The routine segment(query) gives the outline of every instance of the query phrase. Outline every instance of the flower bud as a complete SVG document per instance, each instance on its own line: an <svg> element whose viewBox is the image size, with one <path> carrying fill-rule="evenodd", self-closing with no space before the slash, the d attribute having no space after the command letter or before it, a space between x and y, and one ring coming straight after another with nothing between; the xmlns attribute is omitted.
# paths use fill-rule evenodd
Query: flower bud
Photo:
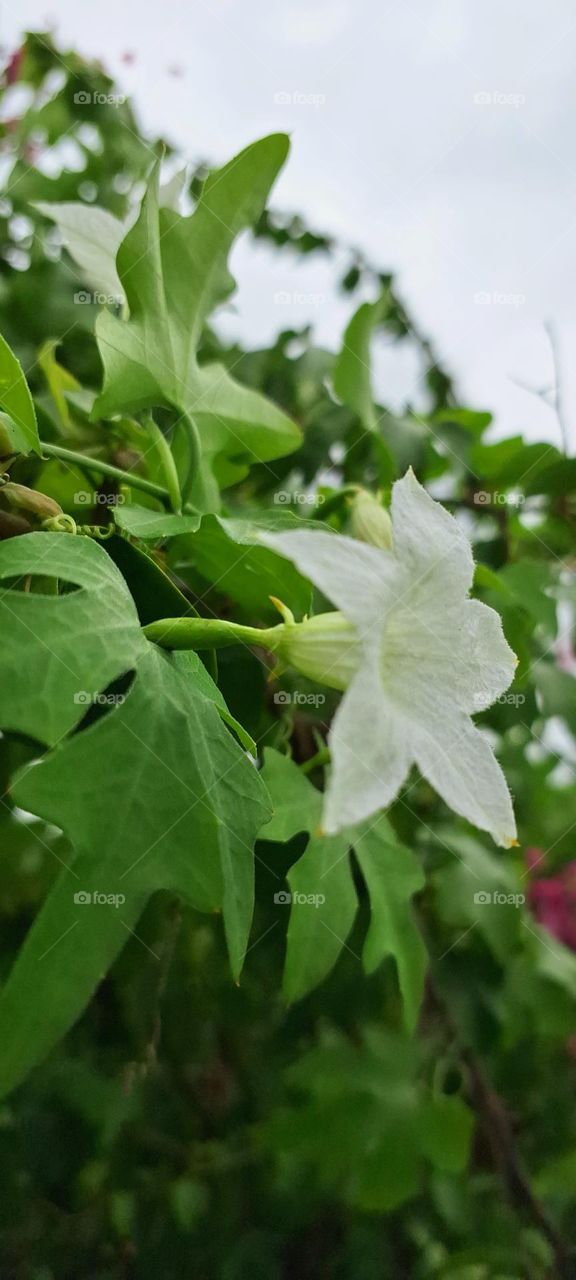
<svg viewBox="0 0 576 1280"><path fill-rule="evenodd" d="M10 504L18 509L33 513L41 519L45 519L62 514L62 509L56 501L43 493L31 489L27 487L10 481L5 484L0 490L1 495L8 500Z"/></svg>
<svg viewBox="0 0 576 1280"><path fill-rule="evenodd" d="M381 504L375 495L361 488L352 500L350 514L350 534L357 539L382 549L390 550L393 544L391 519L387 511Z"/></svg>
<svg viewBox="0 0 576 1280"><path fill-rule="evenodd" d="M4 415L0 414L0 458L6 458L15 453L13 439L6 423L1 420Z"/></svg>
<svg viewBox="0 0 576 1280"><path fill-rule="evenodd" d="M360 659L358 631L340 612L333 611L315 616L300 623L290 622L274 629L275 639L273 650L283 664L290 666L311 680L338 690L346 689L356 672Z"/></svg>

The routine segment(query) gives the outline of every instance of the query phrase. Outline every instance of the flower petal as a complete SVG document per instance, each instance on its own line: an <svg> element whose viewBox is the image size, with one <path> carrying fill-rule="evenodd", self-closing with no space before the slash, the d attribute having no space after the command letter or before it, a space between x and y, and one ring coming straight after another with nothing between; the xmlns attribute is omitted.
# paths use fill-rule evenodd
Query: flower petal
<svg viewBox="0 0 576 1280"><path fill-rule="evenodd" d="M446 608L443 614L413 611L405 598L399 607L390 612L383 637L380 668L385 689L392 703L403 705L405 714L430 725L434 717L443 719L447 705L456 707L470 714L489 707L512 682L517 660L505 639L499 615L491 608L475 600L464 600Z"/></svg>
<svg viewBox="0 0 576 1280"><path fill-rule="evenodd" d="M317 531L298 530L284 533L263 533L259 539L274 551L292 561L300 571L313 582L346 617L361 629L369 629L384 612L401 589L400 582L401 576L392 554L342 535Z"/></svg>
<svg viewBox="0 0 576 1280"><path fill-rule="evenodd" d="M408 572L412 581L412 608L433 607L441 610L449 601L466 596L472 584L474 565L470 543L454 517L430 497L418 481L410 468L404 477L394 484L391 503L394 551L400 562Z"/></svg>
<svg viewBox="0 0 576 1280"><path fill-rule="evenodd" d="M354 678L339 706L328 737L332 760L332 767L324 804L323 827L327 834L333 834L368 817L394 800L409 770L411 761L408 744L402 733L402 721L395 716L385 698L378 675L377 654L368 654L361 669Z"/></svg>
<svg viewBox="0 0 576 1280"><path fill-rule="evenodd" d="M504 775L485 736L465 714L456 714L451 719L438 722L433 729L427 730L422 726L414 732L413 741L414 755L420 771L444 800L449 807L479 828L489 832L497 844L508 847L515 842L516 828L511 799Z"/></svg>
<svg viewBox="0 0 576 1280"><path fill-rule="evenodd" d="M477 600L467 600L464 607L463 629L458 644L454 646L453 686L456 697L462 707L469 712L478 712L490 706L512 684L518 660L505 638L499 614L493 609Z"/></svg>

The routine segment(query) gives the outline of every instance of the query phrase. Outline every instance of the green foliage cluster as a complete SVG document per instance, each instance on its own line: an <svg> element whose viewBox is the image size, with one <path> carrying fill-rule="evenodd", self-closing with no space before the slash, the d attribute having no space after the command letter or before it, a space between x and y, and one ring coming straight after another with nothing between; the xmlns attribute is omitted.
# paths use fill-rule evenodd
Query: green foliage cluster
<svg viewBox="0 0 576 1280"><path fill-rule="evenodd" d="M214 312L233 292L228 253L244 229L291 257L335 253L334 240L266 207L289 146L281 134L254 143L216 172L178 173L169 145L149 143L101 68L59 50L41 34L29 36L4 73L3 98L17 81L29 100L18 119L3 119L2 142L13 163L0 207L0 730L0 1131L2 1274L11 1277L274 1278L509 1280L574 1275L576 1171L575 955L529 911L532 876L560 874L574 859L576 691L572 662L576 464L552 444L490 438L490 414L465 406L396 294L393 278L350 250L338 285L350 299L350 320L337 353L318 348L311 331L283 330L265 350L247 351L221 341ZM166 653L141 630L156 619L196 615L265 628L275 621L274 595L299 618L323 605L293 566L259 542L262 531L311 526L349 532L354 499L362 488L384 497L409 466L466 524L477 561L475 594L498 611L519 664L511 692L481 715L514 794L521 846L505 853L453 815L416 774L387 815L333 837L319 830L326 736L338 695L273 667L263 650L244 644L217 653ZM374 395L372 345L382 340L416 344L428 406L393 412ZM78 150L78 164L65 167L63 137ZM162 183L167 158L177 178ZM181 190L193 212L178 211Z"/></svg>

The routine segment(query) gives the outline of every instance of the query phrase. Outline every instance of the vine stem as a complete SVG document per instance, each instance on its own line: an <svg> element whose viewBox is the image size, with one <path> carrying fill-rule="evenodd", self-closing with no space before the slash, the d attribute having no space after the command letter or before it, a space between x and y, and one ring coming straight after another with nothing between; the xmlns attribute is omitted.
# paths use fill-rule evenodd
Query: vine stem
<svg viewBox="0 0 576 1280"><path fill-rule="evenodd" d="M93 459L81 453L56 444L41 442L40 446L42 453L84 468L90 471L109 476L120 482L147 493L170 505L171 496L166 488L134 473L126 471L100 459Z"/></svg>
<svg viewBox="0 0 576 1280"><path fill-rule="evenodd" d="M331 759L330 748L324 747L319 750L311 757L305 761L300 766L300 772L306 775L312 772L317 768L322 767L330 763Z"/></svg>
<svg viewBox="0 0 576 1280"><path fill-rule="evenodd" d="M202 451L200 436L195 419L189 414L181 413L177 426L180 422L186 430L189 454L187 473L181 485L182 502L185 503L190 496L192 486L200 474Z"/></svg>
<svg viewBox="0 0 576 1280"><path fill-rule="evenodd" d="M207 648L224 648L240 643L252 644L268 648L274 653L285 630L283 623L271 628L255 628L220 619L206 619L202 617L175 617L156 620L143 627L143 632L149 640L167 649L182 649L203 650Z"/></svg>
<svg viewBox="0 0 576 1280"><path fill-rule="evenodd" d="M515 1212L523 1214L546 1239L554 1256L555 1274L560 1280L573 1280L575 1273L575 1254L558 1230L534 1192L527 1169L516 1146L512 1125L504 1102L493 1086L482 1065L462 1036L443 995L428 976L428 990L430 1002L458 1049L460 1058L466 1073L471 1103L478 1117L491 1151L495 1172L499 1178L508 1201Z"/></svg>

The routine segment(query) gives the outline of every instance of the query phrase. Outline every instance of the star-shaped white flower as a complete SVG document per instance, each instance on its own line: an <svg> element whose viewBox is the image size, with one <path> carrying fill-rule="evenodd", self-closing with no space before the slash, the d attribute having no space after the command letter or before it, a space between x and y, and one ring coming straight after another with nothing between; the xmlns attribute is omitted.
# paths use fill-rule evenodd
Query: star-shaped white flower
<svg viewBox="0 0 576 1280"><path fill-rule="evenodd" d="M264 535L265 544L288 559L326 595L356 629L354 672L328 734L333 766L325 799L323 827L330 834L363 820L395 799L413 763L453 810L492 835L496 842L507 847L515 842L516 830L510 794L487 737L472 723L471 714L486 708L511 684L517 660L504 637L498 613L469 596L474 568L470 543L454 518L427 494L410 470L393 488L391 508L393 539L392 550L378 549L345 536L306 530Z"/></svg>

